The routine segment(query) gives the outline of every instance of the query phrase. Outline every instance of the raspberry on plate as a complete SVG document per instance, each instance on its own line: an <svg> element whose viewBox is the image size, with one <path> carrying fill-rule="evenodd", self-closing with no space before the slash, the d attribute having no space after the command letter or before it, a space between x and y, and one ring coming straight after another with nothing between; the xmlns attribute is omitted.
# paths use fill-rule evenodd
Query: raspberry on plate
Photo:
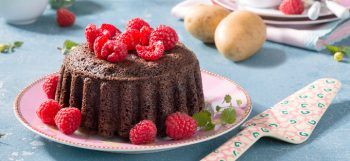
<svg viewBox="0 0 350 161"><path fill-rule="evenodd" d="M116 35L116 34L120 34L122 32L113 25L111 24L104 23L103 25L102 23L99 29L99 34L101 35L99 36L104 35L110 38Z"/></svg>
<svg viewBox="0 0 350 161"><path fill-rule="evenodd" d="M59 111L55 117L55 121L56 125L61 132L68 135L74 133L74 131L78 129L81 123L81 119L82 117L81 113L79 109L74 107L66 107L68 108L63 108Z"/></svg>
<svg viewBox="0 0 350 161"><path fill-rule="evenodd" d="M128 54L127 46L123 43L118 41L112 40L110 40L106 42L102 49L101 54L102 59L104 59L108 61L113 63L118 62L125 60Z"/></svg>
<svg viewBox="0 0 350 161"><path fill-rule="evenodd" d="M153 30L150 36L150 42L151 44L158 41L162 41L164 45L166 51L170 50L175 47L175 46L178 41L178 36L175 30L168 26L164 25L161 25L159 26Z"/></svg>
<svg viewBox="0 0 350 161"><path fill-rule="evenodd" d="M134 29L129 29L131 30L128 30L121 34L116 38L119 42L120 41L126 45L127 45L128 50L135 50L136 45L139 44L140 37L140 33L139 31Z"/></svg>
<svg viewBox="0 0 350 161"><path fill-rule="evenodd" d="M157 133L157 129L156 126L152 121L148 120L143 120L135 125L130 131L129 134L129 138L132 144L145 144L154 142Z"/></svg>
<svg viewBox="0 0 350 161"><path fill-rule="evenodd" d="M151 27L147 26L143 26L140 31L140 40L139 44L144 45L142 46L146 46L149 45L149 41L150 35L153 30Z"/></svg>
<svg viewBox="0 0 350 161"><path fill-rule="evenodd" d="M164 55L164 46L162 42L160 41L158 41L148 46L144 46L138 45L136 46L136 50L139 56L144 59L147 60L152 60L150 61L156 60L160 58Z"/></svg>
<svg viewBox="0 0 350 161"><path fill-rule="evenodd" d="M140 18L134 18L130 20L129 20L126 26L126 30L134 29L140 31L138 30L142 30L140 29L145 26L150 27L150 26L147 22Z"/></svg>
<svg viewBox="0 0 350 161"><path fill-rule="evenodd" d="M59 76L57 75L51 74L53 75L50 75L46 77L44 82L42 86L42 88L45 93L49 99L54 99L55 97L56 90L59 78Z"/></svg>
<svg viewBox="0 0 350 161"><path fill-rule="evenodd" d="M167 116L165 124L166 128L166 135L175 140L178 140L188 138L192 136L196 132L197 128L197 123L193 118L188 115L184 113L178 112L177 112Z"/></svg>
<svg viewBox="0 0 350 161"><path fill-rule="evenodd" d="M45 101L37 108L36 112L37 116L41 119L43 123L51 125L55 125L55 121L54 119L56 115L61 108L60 104L56 101L52 99L50 99Z"/></svg>
<svg viewBox="0 0 350 161"><path fill-rule="evenodd" d="M285 14L302 14L304 10L304 4L302 0L283 0L279 7L279 10L283 12Z"/></svg>
<svg viewBox="0 0 350 161"><path fill-rule="evenodd" d="M97 58L102 59L101 55L101 51L104 45L109 39L107 36L103 35L101 36L100 36L95 39L94 46L94 51Z"/></svg>
<svg viewBox="0 0 350 161"><path fill-rule="evenodd" d="M56 15L56 20L59 26L64 27L68 27L73 25L75 21L76 18L74 13L73 13L67 9L65 8L61 8L57 10Z"/></svg>
<svg viewBox="0 0 350 161"><path fill-rule="evenodd" d="M93 48L94 42L98 35L96 27L96 25L92 24L88 24L85 29L85 36L90 50L93 51Z"/></svg>

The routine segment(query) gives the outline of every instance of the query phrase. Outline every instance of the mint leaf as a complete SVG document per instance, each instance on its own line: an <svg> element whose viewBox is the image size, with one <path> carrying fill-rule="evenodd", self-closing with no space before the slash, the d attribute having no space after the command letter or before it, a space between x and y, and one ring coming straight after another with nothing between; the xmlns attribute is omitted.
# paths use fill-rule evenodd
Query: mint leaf
<svg viewBox="0 0 350 161"><path fill-rule="evenodd" d="M209 131L214 129L215 128L215 124L212 122L211 117L211 113L208 111L205 110L194 114L193 117L197 122L198 126L199 127L203 129L205 131Z"/></svg>
<svg viewBox="0 0 350 161"><path fill-rule="evenodd" d="M62 49L61 47L58 47L58 51L59 49L63 55L65 55L72 49L79 44L75 42L70 40L65 40L63 44L63 45Z"/></svg>
<svg viewBox="0 0 350 161"><path fill-rule="evenodd" d="M236 118L236 110L233 108L228 108L224 109L220 117L220 120L224 123L231 124L235 122Z"/></svg>
<svg viewBox="0 0 350 161"><path fill-rule="evenodd" d="M232 97L229 95L225 95L224 100L226 103L231 103Z"/></svg>
<svg viewBox="0 0 350 161"><path fill-rule="evenodd" d="M223 103L229 103L229 105L223 107L219 105L216 106L215 111L216 109L215 115L214 120L212 120L211 114L208 110L204 110L197 113L196 113L192 116L194 120L196 120L198 126L201 130L208 131L215 129L215 126L218 124L231 124L235 122L236 120L236 111L232 104L232 97L228 94L224 96ZM236 102L238 106L242 105L242 100L237 99ZM217 120L216 115L217 117L216 113L219 113L219 120ZM212 110L210 111L213 111L213 109L211 108Z"/></svg>
<svg viewBox="0 0 350 161"><path fill-rule="evenodd" d="M15 47L13 48L18 48L22 46L23 44L23 42L21 41L15 41L13 45Z"/></svg>
<svg viewBox="0 0 350 161"><path fill-rule="evenodd" d="M63 47L69 50L73 48L71 47L74 47L78 45L79 44L70 40L66 40L64 43Z"/></svg>
<svg viewBox="0 0 350 161"><path fill-rule="evenodd" d="M238 106L241 106L242 104L242 100L238 99L237 98L236 102Z"/></svg>
<svg viewBox="0 0 350 161"><path fill-rule="evenodd" d="M208 124L211 123L211 113L209 111L205 110L203 111L199 111L201 112L196 113L192 116L194 120L195 119L196 120L199 127L204 127Z"/></svg>
<svg viewBox="0 0 350 161"><path fill-rule="evenodd" d="M336 46L331 45L327 45L325 46L327 50L333 54L337 52L340 52L341 50L342 49Z"/></svg>
<svg viewBox="0 0 350 161"><path fill-rule="evenodd" d="M15 43L4 44L0 44L0 53L7 53L11 52L10 53L14 52L14 49L17 48L21 47L23 43L24 42L18 41L13 42Z"/></svg>
<svg viewBox="0 0 350 161"><path fill-rule="evenodd" d="M216 108L216 112L219 112L220 111L222 107L221 107L217 105Z"/></svg>
<svg viewBox="0 0 350 161"><path fill-rule="evenodd" d="M214 129L215 128L215 124L214 124L211 122L207 124L204 128L205 131L209 131Z"/></svg>

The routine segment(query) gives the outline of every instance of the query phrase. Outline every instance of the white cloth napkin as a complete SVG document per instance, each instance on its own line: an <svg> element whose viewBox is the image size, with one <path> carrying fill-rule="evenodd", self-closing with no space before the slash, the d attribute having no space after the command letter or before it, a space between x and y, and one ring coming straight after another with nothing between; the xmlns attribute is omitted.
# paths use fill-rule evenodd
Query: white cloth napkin
<svg viewBox="0 0 350 161"><path fill-rule="evenodd" d="M311 50L315 50L318 51L324 49L324 44L333 44L346 38L350 36L350 20L349 19L345 20L340 20L330 23L320 25L312 26L305 26L296 28L281 26L275 26L267 25L267 39L275 42L294 46ZM182 20L186 14L193 6L200 4L212 4L211 0L186 0L181 2L173 8L171 12L173 16L177 17Z"/></svg>
<svg viewBox="0 0 350 161"><path fill-rule="evenodd" d="M209 0L186 0L178 4L174 7L173 7L171 11L172 15L181 19L183 19L187 13L191 8L192 7L199 4L211 4L213 3Z"/></svg>

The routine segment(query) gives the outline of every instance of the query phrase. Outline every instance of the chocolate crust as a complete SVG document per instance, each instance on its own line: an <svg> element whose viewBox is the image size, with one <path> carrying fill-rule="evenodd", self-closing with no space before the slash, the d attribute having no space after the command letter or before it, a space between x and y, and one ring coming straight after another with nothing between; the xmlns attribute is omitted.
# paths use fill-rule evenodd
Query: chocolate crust
<svg viewBox="0 0 350 161"><path fill-rule="evenodd" d="M160 77L165 74L172 72L176 72L184 66L189 66L198 61L192 51L185 47L182 43L178 43L172 50L165 52L163 57L155 61L147 61L139 57L136 52L131 52L125 61L117 63L111 63L107 61L98 59L95 56L88 48L86 44L81 45L77 47L69 53L65 59L64 63L66 68L77 73L82 73L91 77L98 78L105 80L124 80L128 81L135 80L149 79L149 77Z"/></svg>

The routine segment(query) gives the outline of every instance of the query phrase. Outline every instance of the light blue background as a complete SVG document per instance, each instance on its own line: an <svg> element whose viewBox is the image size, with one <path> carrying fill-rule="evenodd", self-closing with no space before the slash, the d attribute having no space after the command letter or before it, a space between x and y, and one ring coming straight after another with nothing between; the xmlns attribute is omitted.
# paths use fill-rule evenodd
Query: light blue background
<svg viewBox="0 0 350 161"><path fill-rule="evenodd" d="M319 53L278 44L270 42L266 42L261 50L249 60L239 63L235 63L226 59L211 45L206 45L191 36L184 30L183 23L170 15L170 8L180 1L155 0L149 1L140 1L136 0L124 1L102 0L98 1L78 1L75 6L71 8L77 15L76 25L71 28L58 28L55 21L55 13L51 10L47 10L44 15L35 23L27 26L15 26L6 24L4 20L0 18L0 44L17 40L24 41L24 45L13 54L0 54L0 132L7 135L0 139L0 161L14 160L25 161L53 160L76 161L84 160L88 161L97 160L146 160L150 161L163 160L198 160L223 143L238 131L233 131L219 138L206 142L169 151L150 154L129 155L108 153L75 148L49 141L34 134L19 123L16 119L13 112L13 102L18 92L34 80L44 75L57 71L62 63L63 57L56 48L62 44L64 40L69 39L79 42L84 42L83 28L89 23L100 24L104 22L115 24L118 28L123 29L127 20L136 17L144 18L153 26L160 24L170 25L176 29L182 41L196 53L203 69L223 75L235 81L244 87L250 93L253 103L253 111L251 117L261 112L305 85L319 78L326 77L333 77L342 81L343 85L342 89L310 138L306 143L299 145L294 145L270 139L261 139L239 159L243 161L275 161L279 160L290 161L308 160L313 161L341 161L350 160L350 71L349 58L343 63L334 62L331 55L324 51ZM350 37L343 42L343 44L350 44Z"/></svg>

